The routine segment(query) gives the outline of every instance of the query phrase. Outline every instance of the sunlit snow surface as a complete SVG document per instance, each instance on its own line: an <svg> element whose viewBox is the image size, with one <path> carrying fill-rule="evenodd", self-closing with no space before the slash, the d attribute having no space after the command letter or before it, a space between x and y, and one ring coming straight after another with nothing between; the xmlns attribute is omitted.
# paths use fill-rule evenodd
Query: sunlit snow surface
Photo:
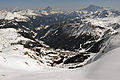
<svg viewBox="0 0 120 80"><path fill-rule="evenodd" d="M67 69L54 68L46 67L42 65L41 65L36 61L38 60L34 60L25 55L22 54L26 51L27 51L31 53L35 53L27 49L20 45L12 45L11 47L10 43L15 42L16 42L19 40L30 40L19 35L15 29L10 28L6 29L1 29L0 32L0 69L0 80L97 80L119 80L120 78L120 64L119 62L120 58L119 50L120 52L119 44L118 45L117 42L119 43L119 40L118 35L115 44L112 45L114 46L117 44L117 46L116 48L108 52L104 55L98 60L81 68L71 70ZM113 40L110 41L113 42Z"/></svg>
<svg viewBox="0 0 120 80"><path fill-rule="evenodd" d="M4 64L0 64L0 80L119 80L120 78L120 73L119 69L120 65L119 61L120 59L120 53L119 55L120 48L117 48L107 53L97 61L85 66L84 67L72 70L51 68L37 69L35 70L37 71L32 71L35 68L31 66L33 65L29 65L32 69L32 70L28 71L24 70L26 69L30 69L27 66L27 65L23 64L25 60L27 61L31 61L32 62L32 60L26 58L26 59L24 57L24 60L21 60L21 58L13 57L11 58L10 56L1 55L1 56L0 60L4 61L0 63L6 63ZM15 69L12 69L5 66L9 66L11 65L7 65L7 63L7 61L5 62L5 60L1 57L5 57L4 56L8 59L11 60L16 60L17 63L14 66ZM19 65L19 61L23 66L24 67L18 66L16 65ZM34 62L32 63L30 64L34 64ZM16 68L17 66L17 70ZM11 64L12 66L12 63ZM21 69L23 70L20 70Z"/></svg>

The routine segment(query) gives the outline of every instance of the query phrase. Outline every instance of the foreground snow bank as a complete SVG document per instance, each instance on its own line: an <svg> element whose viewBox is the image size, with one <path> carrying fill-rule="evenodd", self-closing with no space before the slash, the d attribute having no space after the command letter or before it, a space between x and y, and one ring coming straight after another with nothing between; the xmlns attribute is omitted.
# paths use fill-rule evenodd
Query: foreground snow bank
<svg viewBox="0 0 120 80"><path fill-rule="evenodd" d="M97 79L102 80L120 80L120 61L119 63L120 59L120 51L119 53L120 49L120 48L117 48L107 53L97 61L93 63L92 63L84 68L86 69L84 70L88 71L86 76L90 79L95 80L99 80Z"/></svg>
<svg viewBox="0 0 120 80"><path fill-rule="evenodd" d="M82 68L72 70L64 69L57 69L49 68L40 70L32 71L21 71L12 69L8 69L8 68L4 70L4 68L0 66L0 74L1 72L0 76L1 80L17 80L15 79L20 80L120 80L120 61L119 63L120 59L120 52L119 54L120 48L117 48L115 49L111 51L110 51L103 56L98 60L90 64L85 66ZM4 66L6 66L5 64Z"/></svg>

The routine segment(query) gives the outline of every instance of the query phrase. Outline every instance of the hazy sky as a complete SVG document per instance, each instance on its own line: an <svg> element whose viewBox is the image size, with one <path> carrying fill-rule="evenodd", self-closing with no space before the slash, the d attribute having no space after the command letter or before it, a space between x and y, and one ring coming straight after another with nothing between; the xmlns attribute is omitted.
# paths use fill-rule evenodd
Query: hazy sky
<svg viewBox="0 0 120 80"><path fill-rule="evenodd" d="M110 7L114 9L120 10L120 0L0 0L0 9L9 9L17 7L18 8L25 8L38 9L42 9L48 6L50 6L56 9L65 10L67 10L80 9L92 4L92 5L96 5L101 6Z"/></svg>

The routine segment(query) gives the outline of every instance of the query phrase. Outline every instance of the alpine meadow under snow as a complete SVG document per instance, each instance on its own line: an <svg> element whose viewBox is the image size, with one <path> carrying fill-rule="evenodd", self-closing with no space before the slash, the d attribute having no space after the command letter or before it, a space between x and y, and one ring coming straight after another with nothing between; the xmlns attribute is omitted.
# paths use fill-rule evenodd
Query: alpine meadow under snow
<svg viewBox="0 0 120 80"><path fill-rule="evenodd" d="M120 53L119 54L120 48L120 12L114 9L113 9L91 5L86 8L75 11L60 11L53 9L49 6L44 9L40 10L32 10L28 9L24 10L15 9L11 10L0 10L0 80L120 80Z"/></svg>

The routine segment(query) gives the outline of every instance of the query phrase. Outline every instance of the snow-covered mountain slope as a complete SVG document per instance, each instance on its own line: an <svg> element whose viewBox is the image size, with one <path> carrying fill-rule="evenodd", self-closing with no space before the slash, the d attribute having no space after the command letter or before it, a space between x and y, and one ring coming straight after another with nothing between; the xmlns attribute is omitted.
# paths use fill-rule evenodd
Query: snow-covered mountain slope
<svg viewBox="0 0 120 80"><path fill-rule="evenodd" d="M1 10L0 11L0 19L12 20L13 19L17 18L21 20L21 19L25 20L23 19L27 19L27 17L21 15L16 12L13 13L9 11Z"/></svg>
<svg viewBox="0 0 120 80"><path fill-rule="evenodd" d="M35 46L38 47L42 46L42 41L41 43L33 41L33 40L23 37L22 35L18 33L19 31L15 29L11 28L6 28L8 29L0 29L0 50L1 56L0 54L1 59L0 57L1 61L0 63L1 67L3 65L7 65L5 66L11 68L15 69L32 70L40 69L41 66L42 68L42 64L44 64L39 61L42 58L38 59L40 58L37 58L36 54L39 53L31 48Z"/></svg>
<svg viewBox="0 0 120 80"><path fill-rule="evenodd" d="M31 41L32 40L23 37L19 34L18 34L16 30L11 28L7 28L9 29L0 29L0 66L5 68L9 68L19 70L28 70L28 71L40 69L41 65L40 67L39 61L31 58L27 55L24 54L27 53L31 53L29 54L34 55L35 53L35 52L29 49L23 47L25 46L17 44L16 45L13 43L16 43L21 40L27 41Z"/></svg>
<svg viewBox="0 0 120 80"><path fill-rule="evenodd" d="M115 34L117 34L117 32L114 28L117 26L115 25L114 25L111 27L109 26L111 24L115 24L113 23L115 22L111 23L107 22L107 21L105 22L109 24L105 26L101 26L106 24L104 22L102 25L97 25L92 23L92 21L90 22L91 18L90 20L74 19L74 20L67 21L63 23L62 23L59 25L50 26L44 29L45 28L41 28L41 30L36 33L38 33L36 37L37 38L44 41L47 44L56 49L58 48L72 51L80 51L78 52L84 51L96 53L100 50L102 43L103 43L108 39ZM43 33L41 35L41 32L45 32ZM119 23L119 22L120 21L116 22ZM96 22L97 24L97 21Z"/></svg>
<svg viewBox="0 0 120 80"><path fill-rule="evenodd" d="M75 69L73 70L61 69L51 68L44 70L45 69L41 70L39 70L32 72L34 71L19 71L19 72L18 74L18 70L6 68L0 67L0 79L3 80L17 80L15 79L20 80L40 80L38 79L45 80L57 80L55 79L62 80L81 80L79 79L86 80L97 80L95 79L102 80L119 80L120 78L120 74L119 70L120 64L119 62L120 58L119 59L120 55L119 52L120 48L115 48L117 49L112 50L107 53L97 61L85 66L82 68ZM4 72L3 70L4 68Z"/></svg>
<svg viewBox="0 0 120 80"><path fill-rule="evenodd" d="M87 18L86 21L91 22L93 25L105 27L108 26L110 27L111 25L116 23L119 24L120 24L120 16L116 16L118 17L113 17L99 18L91 19L93 18Z"/></svg>
<svg viewBox="0 0 120 80"><path fill-rule="evenodd" d="M40 14L39 14L33 10L29 9L25 10L20 10L16 12L19 14L25 16L40 16Z"/></svg>

